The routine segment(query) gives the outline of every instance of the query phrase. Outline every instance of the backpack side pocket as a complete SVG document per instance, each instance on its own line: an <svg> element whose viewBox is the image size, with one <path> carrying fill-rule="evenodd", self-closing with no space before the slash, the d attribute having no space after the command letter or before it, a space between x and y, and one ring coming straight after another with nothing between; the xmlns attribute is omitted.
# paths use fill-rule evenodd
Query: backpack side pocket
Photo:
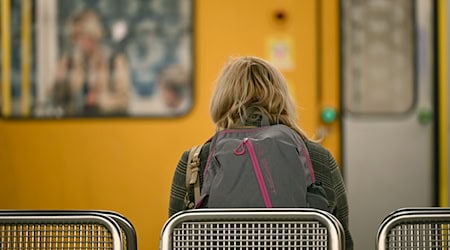
<svg viewBox="0 0 450 250"><path fill-rule="evenodd" d="M322 183L313 183L308 187L307 192L307 197L308 207L313 208L315 208L326 211L331 213L332 212L328 201L326 193L324 189L321 184Z"/></svg>

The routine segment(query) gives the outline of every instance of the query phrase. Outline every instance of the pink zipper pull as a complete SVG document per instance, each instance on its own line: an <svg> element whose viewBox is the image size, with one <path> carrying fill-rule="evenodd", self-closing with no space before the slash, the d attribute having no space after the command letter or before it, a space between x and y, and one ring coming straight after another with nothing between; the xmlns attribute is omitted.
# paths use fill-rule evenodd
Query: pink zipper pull
<svg viewBox="0 0 450 250"><path fill-rule="evenodd" d="M234 150L235 151L233 151L235 155L242 155L246 152L245 149L244 144L247 143L248 139L249 138L244 138L240 143Z"/></svg>

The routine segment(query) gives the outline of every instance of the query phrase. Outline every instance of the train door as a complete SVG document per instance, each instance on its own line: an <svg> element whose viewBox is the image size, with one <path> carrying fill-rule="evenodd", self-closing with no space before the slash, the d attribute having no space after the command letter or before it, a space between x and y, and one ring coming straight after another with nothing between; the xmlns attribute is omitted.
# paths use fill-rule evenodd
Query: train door
<svg viewBox="0 0 450 250"><path fill-rule="evenodd" d="M434 106L434 31L433 27L434 11L433 1L424 0L380 1L362 1L342 0L341 4L342 68L342 144L344 175L348 191L350 211L350 228L352 232L356 249L370 249L374 247L377 229L383 218L393 210L403 207L420 206L431 206L435 204L435 161L434 122L433 118Z"/></svg>

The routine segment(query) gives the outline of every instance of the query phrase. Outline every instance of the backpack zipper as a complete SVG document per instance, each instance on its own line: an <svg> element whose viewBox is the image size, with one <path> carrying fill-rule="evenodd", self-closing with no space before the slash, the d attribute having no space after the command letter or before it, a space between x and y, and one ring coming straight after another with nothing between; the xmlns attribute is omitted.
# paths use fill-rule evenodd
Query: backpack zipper
<svg viewBox="0 0 450 250"><path fill-rule="evenodd" d="M239 156L239 155L243 155L245 152L244 144L247 149L247 151L250 157L252 164L260 189L266 208L272 208L272 203L267 189L261 169L260 165L257 158L253 143L252 142L249 138L244 138L239 145L235 148L234 153Z"/></svg>

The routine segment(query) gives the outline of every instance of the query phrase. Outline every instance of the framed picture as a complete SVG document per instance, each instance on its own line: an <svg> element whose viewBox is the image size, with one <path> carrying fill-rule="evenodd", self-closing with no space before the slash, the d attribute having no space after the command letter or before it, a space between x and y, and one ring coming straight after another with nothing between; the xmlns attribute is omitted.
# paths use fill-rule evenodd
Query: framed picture
<svg viewBox="0 0 450 250"><path fill-rule="evenodd" d="M23 17L27 10L21 6L28 0L13 0L11 6L11 68L10 91L11 97L9 101L2 100L2 104L9 106L10 117L21 117L25 116L39 118L88 117L176 117L185 114L190 110L193 100L193 0L61 0L31 1L29 24ZM27 44L23 29L29 26L30 34ZM31 48L28 57L21 52L27 45ZM23 61L29 61L30 67L23 67Z"/></svg>

